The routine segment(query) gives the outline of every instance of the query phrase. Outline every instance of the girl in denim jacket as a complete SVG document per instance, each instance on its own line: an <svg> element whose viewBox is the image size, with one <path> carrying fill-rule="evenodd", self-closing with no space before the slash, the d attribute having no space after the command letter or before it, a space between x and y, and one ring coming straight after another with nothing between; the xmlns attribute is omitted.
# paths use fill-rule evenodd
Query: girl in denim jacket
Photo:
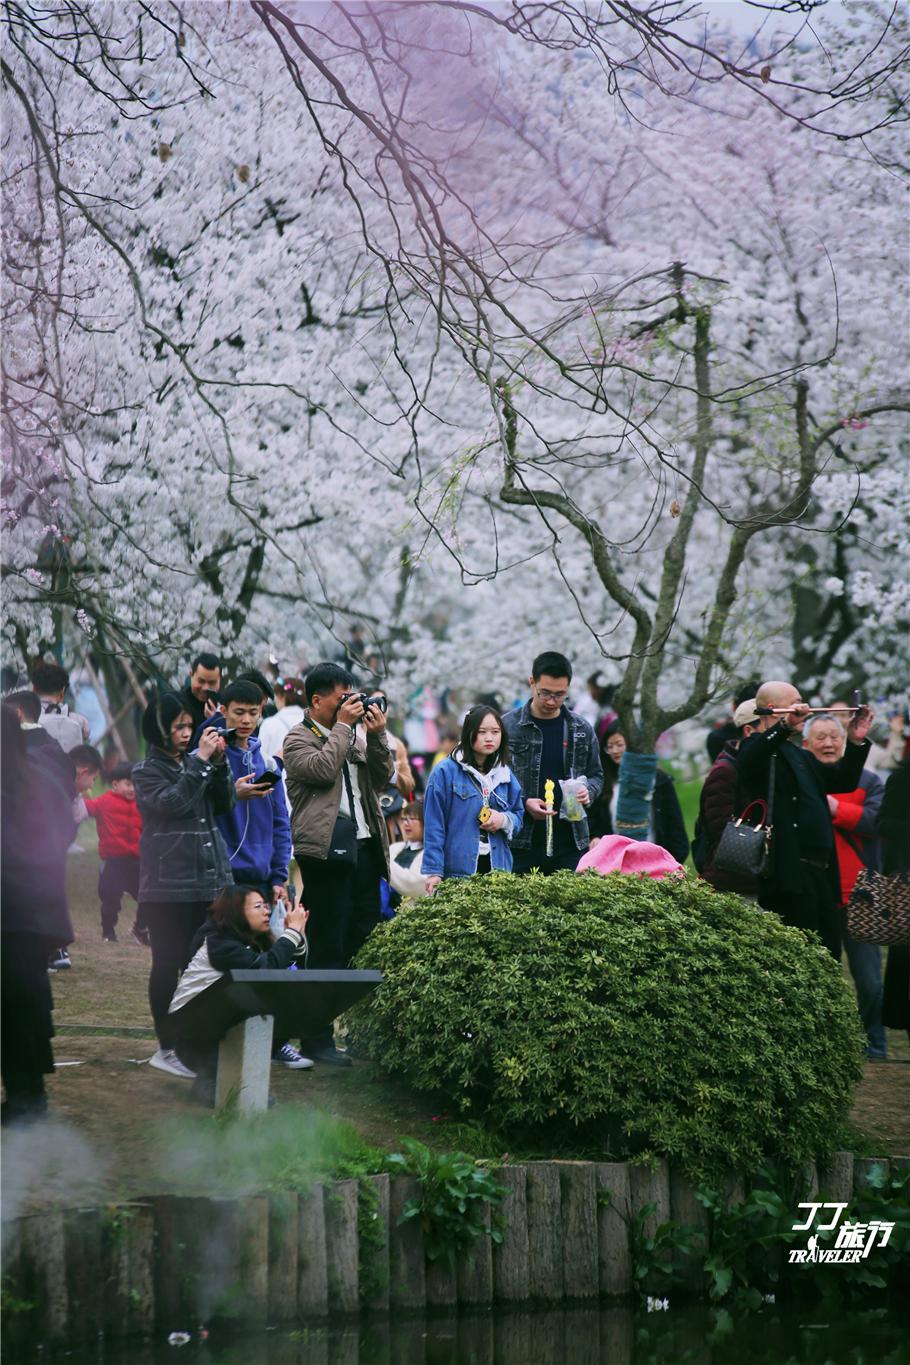
<svg viewBox="0 0 910 1365"><path fill-rule="evenodd" d="M508 765L508 742L498 712L487 705L475 706L465 718L459 747L432 771L424 796L424 851L422 868L431 894L443 878L468 876L492 870L508 871L512 868L511 837L521 829L524 809L520 785Z"/></svg>

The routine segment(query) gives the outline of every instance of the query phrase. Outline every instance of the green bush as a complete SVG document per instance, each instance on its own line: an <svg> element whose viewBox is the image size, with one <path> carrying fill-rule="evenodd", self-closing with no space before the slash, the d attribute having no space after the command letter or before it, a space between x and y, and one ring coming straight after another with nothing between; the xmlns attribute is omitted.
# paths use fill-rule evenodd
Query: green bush
<svg viewBox="0 0 910 1365"><path fill-rule="evenodd" d="M700 881L563 873L549 878L503 874L445 882L435 896L406 906L370 937L356 964L384 971L384 983L349 1019L358 1046L420 1090L443 1093L451 1104L500 1130L542 1138L551 1150L574 1140L614 1157L664 1156L700 1176L731 1167L748 1170L771 1158L795 1164L826 1154L836 1142L862 1065L863 1040L854 999L832 957L813 939L731 895L720 895Z"/></svg>

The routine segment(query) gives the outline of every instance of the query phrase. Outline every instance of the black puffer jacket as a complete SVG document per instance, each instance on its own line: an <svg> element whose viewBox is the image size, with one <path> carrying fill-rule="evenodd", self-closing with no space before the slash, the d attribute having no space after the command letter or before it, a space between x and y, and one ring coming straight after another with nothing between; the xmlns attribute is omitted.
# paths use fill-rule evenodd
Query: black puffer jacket
<svg viewBox="0 0 910 1365"><path fill-rule="evenodd" d="M214 817L229 812L234 804L234 787L227 764L212 764L193 754L180 761L153 745L147 758L133 769L133 780L143 825L140 843L140 902L196 902L214 899L223 886L232 884L233 877L227 851Z"/></svg>

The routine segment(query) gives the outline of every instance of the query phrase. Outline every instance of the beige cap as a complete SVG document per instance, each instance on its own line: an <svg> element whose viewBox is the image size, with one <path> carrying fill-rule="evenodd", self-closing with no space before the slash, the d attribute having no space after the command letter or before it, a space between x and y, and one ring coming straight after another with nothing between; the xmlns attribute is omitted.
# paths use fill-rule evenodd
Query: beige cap
<svg viewBox="0 0 910 1365"><path fill-rule="evenodd" d="M737 728L741 728L747 724L756 725L760 719L756 711L756 701L754 698L742 702L736 709L733 719L734 723Z"/></svg>

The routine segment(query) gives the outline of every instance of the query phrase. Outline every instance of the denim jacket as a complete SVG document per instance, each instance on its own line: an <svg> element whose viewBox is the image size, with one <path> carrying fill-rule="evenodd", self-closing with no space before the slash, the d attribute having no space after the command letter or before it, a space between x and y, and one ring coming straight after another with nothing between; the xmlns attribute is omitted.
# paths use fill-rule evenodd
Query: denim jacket
<svg viewBox="0 0 910 1365"><path fill-rule="evenodd" d="M539 791L543 736L531 713L529 700L520 710L511 710L503 715L503 725L509 740L511 766L526 798L535 798ZM591 802L599 796L603 788L603 775L599 747L593 728L586 720L562 706L561 714L563 721L564 778L586 778ZM571 824L576 845L581 850L588 849L590 838L587 817ZM529 820L512 841L515 848L530 848L534 823Z"/></svg>
<svg viewBox="0 0 910 1365"><path fill-rule="evenodd" d="M220 890L234 881L225 843L216 824L216 816L227 813L234 805L234 787L228 763L213 764L192 753L182 762L152 745L146 758L132 769L137 803L142 819L139 902L197 902L213 900Z"/></svg>
<svg viewBox="0 0 910 1365"><path fill-rule="evenodd" d="M424 796L424 848L422 864L422 876L467 877L476 873L481 835L479 815L483 805L483 797L477 783L454 757L448 757L432 771ZM506 813L511 818L511 837L522 828L524 805L520 786L512 772L508 780L493 788L489 796L489 804L492 809ZM484 834L490 845L491 868L495 870L511 871L512 861L509 832L503 829Z"/></svg>

